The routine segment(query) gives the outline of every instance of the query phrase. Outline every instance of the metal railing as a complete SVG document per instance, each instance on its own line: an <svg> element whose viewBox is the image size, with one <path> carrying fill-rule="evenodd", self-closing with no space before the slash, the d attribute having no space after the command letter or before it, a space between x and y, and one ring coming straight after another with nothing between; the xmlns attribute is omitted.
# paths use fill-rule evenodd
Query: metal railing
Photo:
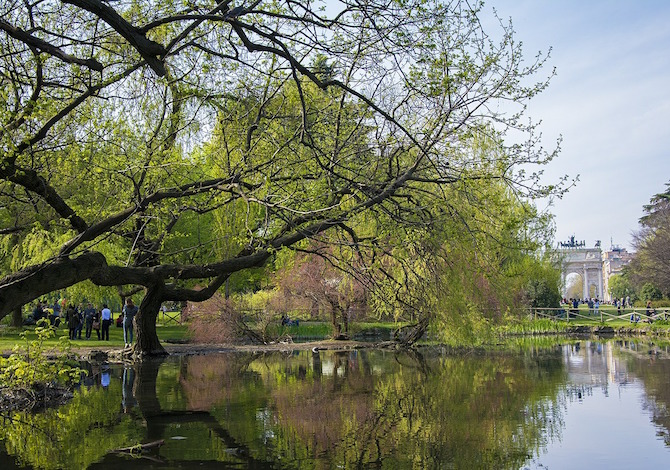
<svg viewBox="0 0 670 470"><path fill-rule="evenodd" d="M603 307L586 310L582 309L568 308L530 308L529 320L536 320L544 318L559 321L564 321L568 322L572 319L578 319L595 320L599 318L601 323L604 323L616 320L627 320L633 322L653 322L657 320L668 320L670 317L670 309L654 310L648 312L646 308L620 309Z"/></svg>

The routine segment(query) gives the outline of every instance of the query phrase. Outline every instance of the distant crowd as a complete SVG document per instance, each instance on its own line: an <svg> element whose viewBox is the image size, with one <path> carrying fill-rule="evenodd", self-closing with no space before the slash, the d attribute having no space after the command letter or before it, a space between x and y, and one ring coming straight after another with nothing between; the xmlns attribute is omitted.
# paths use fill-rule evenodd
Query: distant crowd
<svg viewBox="0 0 670 470"><path fill-rule="evenodd" d="M33 325L42 319L47 319L52 326L59 327L62 321L67 322L69 333L69 339L73 340L90 339L94 330L98 340L109 340L109 329L114 321L113 313L106 303L100 308L96 308L92 303L75 305L63 299L50 306L45 302L37 301L31 313L23 324ZM121 312L115 322L116 326L124 329L124 340L125 346L129 346L133 343L134 321L139 309L134 304L132 299L128 298ZM84 331L84 338L81 337Z"/></svg>
<svg viewBox="0 0 670 470"><path fill-rule="evenodd" d="M609 301L602 301L597 298L590 298L584 299L576 298L562 299L562 303L565 305L571 305L575 310L582 304L586 304L590 310L597 310L601 305L605 304L615 306L619 311L623 308L632 308L633 306L629 296L625 298L615 298Z"/></svg>
<svg viewBox="0 0 670 470"><path fill-rule="evenodd" d="M592 313L597 314L602 303L603 304L611 305L617 308L618 314L621 314L621 309L627 309L634 308L629 296L622 298L615 298L609 301L605 301L601 302L598 298L581 299L577 298L562 299L562 303L572 307L570 312L575 314L578 310L580 305L586 304ZM652 306L651 300L646 302L645 313L648 318L648 321L651 322L651 316L658 314ZM640 316L633 313L630 318L631 323L640 321ZM663 315L663 317L667 316L667 309Z"/></svg>

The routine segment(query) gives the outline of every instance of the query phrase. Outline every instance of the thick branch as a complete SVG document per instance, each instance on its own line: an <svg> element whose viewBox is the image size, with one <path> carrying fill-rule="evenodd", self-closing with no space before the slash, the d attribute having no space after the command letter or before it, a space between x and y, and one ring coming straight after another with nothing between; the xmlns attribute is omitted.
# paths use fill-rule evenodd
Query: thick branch
<svg viewBox="0 0 670 470"><path fill-rule="evenodd" d="M166 55L167 51L163 46L149 39L135 27L127 21L110 6L98 0L63 0L64 3L68 3L86 10L92 13L108 24L123 37L128 41L130 45L136 49L158 76L165 76L166 72L162 59Z"/></svg>
<svg viewBox="0 0 670 470"><path fill-rule="evenodd" d="M0 283L0 318L4 317L13 310L43 295L58 289L63 289L90 278L97 272L107 266L104 256L99 253L86 253L74 259L65 258L31 267L2 279Z"/></svg>
<svg viewBox="0 0 670 470"><path fill-rule="evenodd" d="M87 223L79 216L75 212L49 183L35 171L30 169L18 169L12 165L7 167L0 165L0 177L8 180L23 187L28 190L37 194L63 218L69 220L73 228L79 232L84 232L88 227Z"/></svg>
<svg viewBox="0 0 670 470"><path fill-rule="evenodd" d="M187 301L200 302L209 299L223 284L229 277L229 273L218 277L205 288L200 290L185 289L167 288L164 296L164 300L177 301Z"/></svg>
<svg viewBox="0 0 670 470"><path fill-rule="evenodd" d="M57 47L43 40L33 36L20 28L15 27L0 18L0 29L4 30L8 35L20 41L29 46L47 53L67 63L82 65L95 71L102 72L103 68L102 64L93 58L89 59L83 59L75 57L64 52Z"/></svg>
<svg viewBox="0 0 670 470"><path fill-rule="evenodd" d="M175 199L188 197L221 188L228 185L241 184L249 189L253 186L242 184L239 179L239 174L229 177L191 183L178 187L156 192L149 195L131 207L118 212L95 224L83 231L75 238L64 244L59 255L66 255L72 253L72 251L86 241L90 241L107 232L115 226L123 222L137 212L145 209L150 205L166 199Z"/></svg>

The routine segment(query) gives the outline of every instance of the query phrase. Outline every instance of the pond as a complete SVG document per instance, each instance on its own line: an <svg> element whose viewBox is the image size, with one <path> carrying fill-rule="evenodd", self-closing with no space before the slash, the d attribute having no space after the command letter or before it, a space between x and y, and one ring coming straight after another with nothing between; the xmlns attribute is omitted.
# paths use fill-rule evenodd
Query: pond
<svg viewBox="0 0 670 470"><path fill-rule="evenodd" d="M37 414L13 413L0 417L0 469L213 468L327 469L332 468L455 468L462 469L665 468L670 460L670 356L666 347L642 342L571 342L543 347L522 339L512 351L453 355L439 348L422 349L416 354L371 350L258 354L235 353L175 357L128 366L90 366L90 374L70 404ZM160 441L161 445L131 452L123 448Z"/></svg>

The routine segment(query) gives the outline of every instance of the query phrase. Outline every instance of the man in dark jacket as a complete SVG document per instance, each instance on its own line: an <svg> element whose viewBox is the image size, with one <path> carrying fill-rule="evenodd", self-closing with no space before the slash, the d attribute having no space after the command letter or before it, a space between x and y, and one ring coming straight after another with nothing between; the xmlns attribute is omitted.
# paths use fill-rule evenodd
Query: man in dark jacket
<svg viewBox="0 0 670 470"><path fill-rule="evenodd" d="M69 333L69 338L72 340L76 339L77 331L80 324L80 318L78 313L74 305L70 304L67 309L66 314L66 319L68 323Z"/></svg>

